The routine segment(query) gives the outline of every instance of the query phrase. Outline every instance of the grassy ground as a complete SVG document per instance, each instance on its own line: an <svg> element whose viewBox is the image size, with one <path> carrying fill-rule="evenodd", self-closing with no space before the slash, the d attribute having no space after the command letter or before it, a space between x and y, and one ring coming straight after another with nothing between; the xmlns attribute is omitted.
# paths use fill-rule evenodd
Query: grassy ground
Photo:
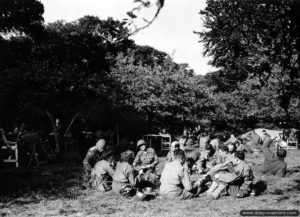
<svg viewBox="0 0 300 217"><path fill-rule="evenodd" d="M263 176L257 173L259 167L263 161L263 156L247 156L247 160L252 164L255 174L255 181L263 180L267 182L268 186L267 190L260 196L241 199L235 199L225 196L215 201L209 201L204 194L198 198L187 201L169 201L161 199L156 199L151 201L145 202L123 199L111 192L103 193L97 191L85 190L80 190L80 181L81 169L79 166L69 167L46 167L34 170L22 169L9 169L0 171L0 215L3 216L127 216L172 216L176 217L185 216L220 216L224 217L231 216L240 216L240 210L245 209L299 209L300 205L300 151L289 150L287 158L288 167L293 171L287 177L282 178L267 176Z"/></svg>

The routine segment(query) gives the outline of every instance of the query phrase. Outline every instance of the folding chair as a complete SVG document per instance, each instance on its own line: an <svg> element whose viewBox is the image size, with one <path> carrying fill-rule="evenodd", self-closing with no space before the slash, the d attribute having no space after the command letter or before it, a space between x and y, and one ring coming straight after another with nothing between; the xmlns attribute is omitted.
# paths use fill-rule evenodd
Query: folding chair
<svg viewBox="0 0 300 217"><path fill-rule="evenodd" d="M288 138L287 143L287 149L298 149L298 142L295 140L289 140Z"/></svg>
<svg viewBox="0 0 300 217"><path fill-rule="evenodd" d="M11 157L10 155L8 159L4 159L3 162L6 163L15 163L15 166L18 167L19 167L18 150L18 145L17 143L13 145L12 144L8 146L9 145L2 145L2 150L7 150L9 151L10 149L14 151L14 157L12 160Z"/></svg>

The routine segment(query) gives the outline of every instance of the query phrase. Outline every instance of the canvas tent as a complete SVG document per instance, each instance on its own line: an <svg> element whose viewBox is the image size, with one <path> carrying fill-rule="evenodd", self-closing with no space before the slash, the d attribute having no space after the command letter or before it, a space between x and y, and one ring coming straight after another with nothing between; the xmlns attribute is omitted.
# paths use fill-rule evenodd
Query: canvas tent
<svg viewBox="0 0 300 217"><path fill-rule="evenodd" d="M262 138L263 134L263 130L265 130L267 134L269 134L272 140L276 141L280 140L281 136L281 134L284 132L281 130L272 130L263 128L259 128L254 130L256 134ZM248 132L243 134L239 137L243 138L247 137L250 133L251 131Z"/></svg>

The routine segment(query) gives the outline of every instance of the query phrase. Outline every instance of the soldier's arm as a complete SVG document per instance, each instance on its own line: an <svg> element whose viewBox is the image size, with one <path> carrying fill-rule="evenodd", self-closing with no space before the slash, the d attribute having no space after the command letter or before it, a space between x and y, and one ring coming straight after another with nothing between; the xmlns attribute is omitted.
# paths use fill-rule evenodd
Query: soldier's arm
<svg viewBox="0 0 300 217"><path fill-rule="evenodd" d="M246 169L244 173L244 182L240 188L241 192L239 193L241 194L240 197L243 197L249 195L249 194L251 190L251 186L253 182L254 177L253 174L253 173L250 167Z"/></svg>
<svg viewBox="0 0 300 217"><path fill-rule="evenodd" d="M108 163L106 169L106 170L110 177L114 177L113 176L115 172L115 171L112 166Z"/></svg>
<svg viewBox="0 0 300 217"><path fill-rule="evenodd" d="M182 171L182 176L181 180L182 184L184 187L184 189L188 191L192 190L192 185L190 181L189 174L188 176L188 171L184 169Z"/></svg>
<svg viewBox="0 0 300 217"><path fill-rule="evenodd" d="M283 177L286 175L286 170L287 166L285 163L285 166L284 166L277 171L276 176Z"/></svg>
<svg viewBox="0 0 300 217"><path fill-rule="evenodd" d="M133 171L133 168L128 168L130 167L126 168L126 172L128 180L131 186L135 186L136 183L135 182Z"/></svg>
<svg viewBox="0 0 300 217"><path fill-rule="evenodd" d="M274 155L271 151L269 146L270 146L271 143L269 143L265 141L263 144L262 148L264 156L265 156L266 160L269 160L273 158L274 156Z"/></svg>
<svg viewBox="0 0 300 217"><path fill-rule="evenodd" d="M218 172L222 170L224 170L228 168L227 163L228 162L226 162L222 164L218 164L211 168L209 172L208 171L207 175L211 175Z"/></svg>
<svg viewBox="0 0 300 217"><path fill-rule="evenodd" d="M83 162L86 166L87 164L92 167L91 165L92 163L93 153L89 150L87 153L86 157L85 157Z"/></svg>
<svg viewBox="0 0 300 217"><path fill-rule="evenodd" d="M153 155L154 159L153 163L151 163L149 167L152 168L152 167L156 167L159 162L159 160L155 152L154 153L154 157Z"/></svg>
<svg viewBox="0 0 300 217"><path fill-rule="evenodd" d="M136 156L133 163L133 167L136 167L138 164L140 160L140 158L141 152L139 151Z"/></svg>
<svg viewBox="0 0 300 217"><path fill-rule="evenodd" d="M172 160L171 151L169 151L166 157L166 161L171 162Z"/></svg>
<svg viewBox="0 0 300 217"><path fill-rule="evenodd" d="M203 153L201 153L200 160L199 158L197 165L197 170L198 168L199 172L202 172L204 168L203 169L204 165L205 161L206 161L205 154Z"/></svg>
<svg viewBox="0 0 300 217"><path fill-rule="evenodd" d="M191 157L193 158L194 162L196 162L200 159L201 155L200 151L198 150L196 150L192 155Z"/></svg>

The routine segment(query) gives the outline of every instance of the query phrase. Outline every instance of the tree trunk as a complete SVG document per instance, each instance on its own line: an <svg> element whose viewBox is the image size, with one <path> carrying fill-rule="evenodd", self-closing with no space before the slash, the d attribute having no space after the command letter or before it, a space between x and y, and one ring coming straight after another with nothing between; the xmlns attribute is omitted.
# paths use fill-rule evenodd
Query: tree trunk
<svg viewBox="0 0 300 217"><path fill-rule="evenodd" d="M47 114L49 118L53 129L55 144L55 152L58 153L60 152L60 147L58 135L57 128L55 124L55 122L52 114L48 111L46 111Z"/></svg>
<svg viewBox="0 0 300 217"><path fill-rule="evenodd" d="M291 122L290 114L288 110L288 108L284 108L285 112L285 118L286 126L284 127L289 127L289 128L293 126L290 126Z"/></svg>
<svg viewBox="0 0 300 217"><path fill-rule="evenodd" d="M147 118L147 126L149 132L152 128L152 124L154 116L153 113L148 113Z"/></svg>

